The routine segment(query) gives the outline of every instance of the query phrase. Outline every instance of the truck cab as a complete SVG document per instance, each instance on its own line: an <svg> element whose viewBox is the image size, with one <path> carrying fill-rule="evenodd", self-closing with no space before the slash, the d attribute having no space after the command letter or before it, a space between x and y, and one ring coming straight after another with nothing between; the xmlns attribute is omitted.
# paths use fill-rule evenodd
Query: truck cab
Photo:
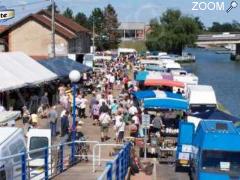
<svg viewBox="0 0 240 180"><path fill-rule="evenodd" d="M26 147L23 130L21 128L9 127L1 127L0 130L0 158L9 157L26 151ZM0 161L0 179L3 180L10 180L14 179L19 180L21 179L21 157L19 156L13 156L15 157L5 159Z"/></svg>
<svg viewBox="0 0 240 180"><path fill-rule="evenodd" d="M189 146L191 151L189 154L189 160L191 179L205 180L206 179L217 180L240 179L240 136L239 132L232 122L228 121L218 120L201 120L196 130L197 131L193 131L192 140L192 145ZM182 131L183 129L179 131L181 131L183 137L186 131ZM181 153L181 149L178 147L178 153ZM180 124L180 129L185 125ZM180 146L181 142L177 145Z"/></svg>

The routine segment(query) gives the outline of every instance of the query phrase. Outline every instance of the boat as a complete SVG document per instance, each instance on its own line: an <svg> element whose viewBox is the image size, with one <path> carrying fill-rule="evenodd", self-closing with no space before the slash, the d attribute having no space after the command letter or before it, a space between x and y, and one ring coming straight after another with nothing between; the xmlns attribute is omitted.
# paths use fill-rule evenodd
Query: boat
<svg viewBox="0 0 240 180"><path fill-rule="evenodd" d="M188 73L188 72L182 69L174 69L176 70L172 70L171 73L173 77L173 80L177 81L182 82L188 85L198 85L198 77L192 73Z"/></svg>

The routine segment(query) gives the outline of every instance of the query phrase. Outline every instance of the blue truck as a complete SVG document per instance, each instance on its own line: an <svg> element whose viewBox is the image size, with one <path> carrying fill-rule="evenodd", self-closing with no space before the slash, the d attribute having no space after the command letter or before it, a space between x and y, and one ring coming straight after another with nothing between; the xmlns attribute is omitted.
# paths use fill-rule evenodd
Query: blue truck
<svg viewBox="0 0 240 180"><path fill-rule="evenodd" d="M217 120L201 120L196 130L194 124L187 122L180 122L176 159L176 168L183 167L189 167L189 170L191 179L206 180L240 180L240 133L239 129L235 127L231 121Z"/></svg>

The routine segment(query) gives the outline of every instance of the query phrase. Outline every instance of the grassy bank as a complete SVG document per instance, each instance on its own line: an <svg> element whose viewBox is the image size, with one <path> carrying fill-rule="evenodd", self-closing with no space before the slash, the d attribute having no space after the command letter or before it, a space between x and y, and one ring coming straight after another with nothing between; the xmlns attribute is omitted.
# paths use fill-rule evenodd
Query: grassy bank
<svg viewBox="0 0 240 180"><path fill-rule="evenodd" d="M147 49L145 43L145 41L140 41L141 40L137 41L123 41L121 42L119 47L122 48L132 48L138 51L138 52L141 51L146 51Z"/></svg>
<svg viewBox="0 0 240 180"><path fill-rule="evenodd" d="M229 112L230 111L226 109L223 104L219 103L217 105L218 109L228 114L232 114Z"/></svg>

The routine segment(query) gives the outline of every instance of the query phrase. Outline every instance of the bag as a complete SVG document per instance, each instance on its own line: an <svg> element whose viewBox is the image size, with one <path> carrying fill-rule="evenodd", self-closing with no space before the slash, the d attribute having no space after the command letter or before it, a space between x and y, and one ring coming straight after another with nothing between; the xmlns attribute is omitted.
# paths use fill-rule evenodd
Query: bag
<svg viewBox="0 0 240 180"><path fill-rule="evenodd" d="M103 123L100 125L104 128L108 128L109 124L107 123Z"/></svg>
<svg viewBox="0 0 240 180"><path fill-rule="evenodd" d="M95 105L93 105L93 115L98 116L99 114L99 107Z"/></svg>
<svg viewBox="0 0 240 180"><path fill-rule="evenodd" d="M135 161L131 158L130 165L131 171L131 175L135 175L133 174L139 173L139 169Z"/></svg>

